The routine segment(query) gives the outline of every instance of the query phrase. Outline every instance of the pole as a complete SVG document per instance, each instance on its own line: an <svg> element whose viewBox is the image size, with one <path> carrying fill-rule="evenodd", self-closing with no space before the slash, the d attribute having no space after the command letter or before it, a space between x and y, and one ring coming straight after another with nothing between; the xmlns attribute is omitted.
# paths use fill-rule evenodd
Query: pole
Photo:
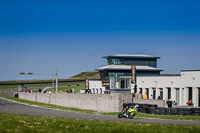
<svg viewBox="0 0 200 133"><path fill-rule="evenodd" d="M57 94L58 86L58 67L56 67L56 92Z"/></svg>
<svg viewBox="0 0 200 133"><path fill-rule="evenodd" d="M54 86L54 72L53 74L52 85L53 88Z"/></svg>

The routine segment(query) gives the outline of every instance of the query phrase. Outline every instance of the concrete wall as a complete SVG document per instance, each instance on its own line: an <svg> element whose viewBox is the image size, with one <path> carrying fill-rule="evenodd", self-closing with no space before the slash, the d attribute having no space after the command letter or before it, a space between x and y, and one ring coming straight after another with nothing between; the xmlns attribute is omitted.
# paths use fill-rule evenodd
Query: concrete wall
<svg viewBox="0 0 200 133"><path fill-rule="evenodd" d="M103 112L117 112L121 111L122 107L123 107L123 103L132 103L132 94L123 94L119 93L105 94L85 94L77 93L79 94L63 93L59 93L55 94L51 93L52 94L46 93L32 93L20 92L19 94L19 98L22 99L44 103L62 106L67 107L77 108L89 110L93 110ZM164 103L163 100L147 100L136 98L138 99L133 99L133 102L136 103L153 104L157 104L159 108L160 107L164 107Z"/></svg>
<svg viewBox="0 0 200 133"><path fill-rule="evenodd" d="M57 105L61 106L77 108L90 110L94 110L102 112L119 112L122 108L122 101L121 94L109 94L111 95L105 94L84 94L78 93L80 94L63 93L59 93L55 94L51 93L52 94L46 93L30 93L20 92L19 94L19 98L22 99L44 103Z"/></svg>

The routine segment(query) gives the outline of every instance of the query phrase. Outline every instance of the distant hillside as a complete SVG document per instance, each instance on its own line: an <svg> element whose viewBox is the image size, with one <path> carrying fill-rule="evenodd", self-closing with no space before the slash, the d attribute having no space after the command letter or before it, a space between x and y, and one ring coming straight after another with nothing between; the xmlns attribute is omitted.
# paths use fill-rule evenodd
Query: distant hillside
<svg viewBox="0 0 200 133"><path fill-rule="evenodd" d="M160 76L182 76L179 74L160 74Z"/></svg>
<svg viewBox="0 0 200 133"><path fill-rule="evenodd" d="M86 79L84 78L93 79L100 79L100 75L99 72L82 72L78 74L69 78L70 79ZM180 76L180 74L159 74L162 76Z"/></svg>
<svg viewBox="0 0 200 133"><path fill-rule="evenodd" d="M100 79L100 75L99 72L83 72L81 73L76 75L69 78L70 79L86 79L84 78L93 79Z"/></svg>

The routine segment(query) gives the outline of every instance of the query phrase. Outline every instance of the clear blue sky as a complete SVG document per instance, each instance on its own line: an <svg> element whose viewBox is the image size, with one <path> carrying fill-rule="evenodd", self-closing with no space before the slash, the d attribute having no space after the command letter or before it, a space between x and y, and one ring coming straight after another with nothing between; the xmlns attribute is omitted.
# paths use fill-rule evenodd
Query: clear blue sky
<svg viewBox="0 0 200 133"><path fill-rule="evenodd" d="M17 74L21 72L46 73L52 73L56 71L57 65L59 69L59 78L66 78L84 71L92 71L97 68L107 65L107 61L100 57L115 54L146 54L162 57L158 62L158 67L164 70L164 73L180 73L180 70L196 69L200 69L200 7L200 0L139 0L83 0L23 0L0 0L0 80L38 79L49 78L53 78L48 75L23 76Z"/></svg>

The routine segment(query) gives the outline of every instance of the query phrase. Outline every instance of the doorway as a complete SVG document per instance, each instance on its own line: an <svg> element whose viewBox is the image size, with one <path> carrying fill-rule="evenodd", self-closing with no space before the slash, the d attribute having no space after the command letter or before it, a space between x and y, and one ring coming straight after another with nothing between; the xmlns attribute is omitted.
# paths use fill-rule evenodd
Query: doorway
<svg viewBox="0 0 200 133"><path fill-rule="evenodd" d="M156 99L156 88L152 88L153 90L153 99Z"/></svg>
<svg viewBox="0 0 200 133"><path fill-rule="evenodd" d="M198 88L198 105L200 108L200 88Z"/></svg>
<svg viewBox="0 0 200 133"><path fill-rule="evenodd" d="M160 97L162 101L163 99L163 88L160 88Z"/></svg>
<svg viewBox="0 0 200 133"><path fill-rule="evenodd" d="M146 89L147 99L149 99L149 88L144 88Z"/></svg>
<svg viewBox="0 0 200 133"><path fill-rule="evenodd" d="M179 102L180 94L179 88L176 88L176 102L178 107L180 100Z"/></svg>
<svg viewBox="0 0 200 133"><path fill-rule="evenodd" d="M140 92L138 93L142 94L142 88L140 88Z"/></svg>
<svg viewBox="0 0 200 133"><path fill-rule="evenodd" d="M125 88L125 79L120 79L121 83L121 88Z"/></svg>
<svg viewBox="0 0 200 133"><path fill-rule="evenodd" d="M168 100L171 99L171 88L167 88L168 92Z"/></svg>
<svg viewBox="0 0 200 133"><path fill-rule="evenodd" d="M192 100L192 87L188 87L188 101L191 100Z"/></svg>

